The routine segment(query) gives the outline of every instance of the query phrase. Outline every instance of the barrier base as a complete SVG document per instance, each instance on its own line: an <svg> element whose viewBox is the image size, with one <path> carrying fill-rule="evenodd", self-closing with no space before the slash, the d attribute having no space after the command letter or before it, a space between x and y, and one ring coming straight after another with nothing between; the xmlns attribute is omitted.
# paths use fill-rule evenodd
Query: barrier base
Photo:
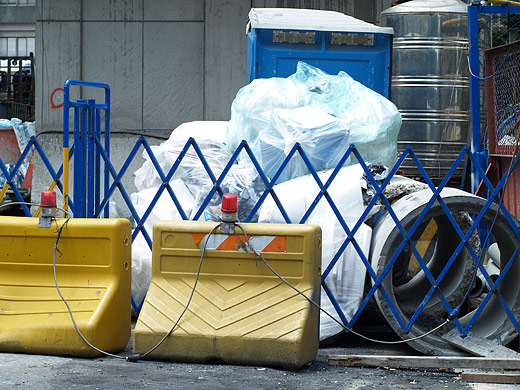
<svg viewBox="0 0 520 390"><path fill-rule="evenodd" d="M68 311L55 286L53 267L53 254L58 228L66 221L60 218L48 228L38 228L38 218L0 217L0 307L0 351L80 356L95 356L100 355L82 340L75 329ZM62 231L56 255L56 265L58 285L69 305L79 328L87 339L97 347L110 352L116 352L125 348L130 337L131 327L130 304L131 274L131 225L126 219L70 219Z"/></svg>
<svg viewBox="0 0 520 390"><path fill-rule="evenodd" d="M154 233L152 281L134 331L134 353L145 353L167 334L185 307L195 282L203 245L207 240L207 246L195 292L188 309L171 335L148 357L156 359L191 362L202 362L217 360L232 364L263 365L295 369L314 361L318 347L318 310L304 298L274 275L261 260L255 261L254 253L245 251L245 236L220 234L219 230L209 238L205 235L214 227L216 223L187 221L165 221L154 224ZM288 281L308 297L319 303L321 250L321 231L319 227L309 225L243 224L255 249L260 250L268 263Z"/></svg>

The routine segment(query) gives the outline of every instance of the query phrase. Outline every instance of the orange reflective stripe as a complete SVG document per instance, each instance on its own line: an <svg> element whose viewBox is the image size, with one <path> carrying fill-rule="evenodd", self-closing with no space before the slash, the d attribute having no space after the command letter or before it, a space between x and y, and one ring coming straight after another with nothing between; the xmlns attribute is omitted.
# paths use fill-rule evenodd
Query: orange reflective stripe
<svg viewBox="0 0 520 390"><path fill-rule="evenodd" d="M205 245L207 250L240 250L244 251L248 250L246 243L247 241L245 235L235 235L213 234L208 238L206 234L196 233L192 233L192 237L196 246L200 247L204 240L208 240ZM287 237L283 236L260 236L249 236L249 242L258 252L286 252L286 243Z"/></svg>
<svg viewBox="0 0 520 390"><path fill-rule="evenodd" d="M286 237L284 236L277 236L266 246L260 251L269 252L286 252Z"/></svg>
<svg viewBox="0 0 520 390"><path fill-rule="evenodd" d="M206 236L206 234L202 233L192 233L192 236L194 240L195 245L201 244L200 243Z"/></svg>

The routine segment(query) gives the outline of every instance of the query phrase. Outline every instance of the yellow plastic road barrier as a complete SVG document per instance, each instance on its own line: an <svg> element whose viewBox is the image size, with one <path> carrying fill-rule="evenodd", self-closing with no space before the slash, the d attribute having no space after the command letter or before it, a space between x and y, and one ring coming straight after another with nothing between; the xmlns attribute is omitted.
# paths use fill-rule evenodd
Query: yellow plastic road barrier
<svg viewBox="0 0 520 390"><path fill-rule="evenodd" d="M38 228L38 218L0 217L0 351L81 356L95 356L100 355L82 340L76 331L66 306L59 296L55 286L53 268L53 253L58 229L66 220L60 219L53 221L50 228ZM109 352L116 352L125 348L130 337L131 327L131 225L126 219L70 219L64 228L58 243L59 250L56 254L57 278L60 289L71 308L78 327L90 343Z"/></svg>
<svg viewBox="0 0 520 390"><path fill-rule="evenodd" d="M233 364L263 365L295 369L315 360L318 347L318 309L274 275L259 258L257 262L253 253L245 251L245 238L238 227L236 235L220 234L220 229L208 239L207 235L216 224L209 222L179 221L161 221L154 224L152 280L134 331L134 353L143 354L153 347L168 333L185 307L194 285L203 245L207 243L198 283L188 309L171 335L149 357L159 359L190 362L203 362L216 359ZM321 251L321 231L318 226L277 224L243 224L252 244L278 273L309 298L319 303Z"/></svg>

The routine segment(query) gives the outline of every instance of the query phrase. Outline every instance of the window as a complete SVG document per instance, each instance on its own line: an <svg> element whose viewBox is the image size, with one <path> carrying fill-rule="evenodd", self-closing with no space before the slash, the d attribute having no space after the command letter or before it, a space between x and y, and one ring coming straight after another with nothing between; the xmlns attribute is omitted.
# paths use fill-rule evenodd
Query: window
<svg viewBox="0 0 520 390"><path fill-rule="evenodd" d="M0 36L0 57L12 56L29 56L30 52L34 54L35 50L35 37L4 37Z"/></svg>

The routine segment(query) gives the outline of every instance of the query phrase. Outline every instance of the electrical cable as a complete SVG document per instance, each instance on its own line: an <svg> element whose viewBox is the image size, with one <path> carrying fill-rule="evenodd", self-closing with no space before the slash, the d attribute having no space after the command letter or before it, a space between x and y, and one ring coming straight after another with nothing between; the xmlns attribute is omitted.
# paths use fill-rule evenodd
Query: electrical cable
<svg viewBox="0 0 520 390"><path fill-rule="evenodd" d="M494 73L486 77L481 77L477 75L475 75L472 69L469 55L468 54L467 60L468 64L468 68L470 75L477 79L481 81L484 81L492 78L496 76L496 75L501 69L504 64L511 53L512 46L511 46L508 51L509 52L505 53L503 58L499 65L496 68Z"/></svg>
<svg viewBox="0 0 520 390"><path fill-rule="evenodd" d="M56 225L57 230L56 231L57 235L56 240L54 245L53 256L53 269L55 285L58 294L66 306L73 324L76 330L79 335L87 345L96 351L102 354L112 357L120 359L126 360L126 357L110 353L102 350L98 348L89 342L85 337L79 328L74 318L73 314L69 305L67 301L61 292L58 282L57 277L56 256L56 252L62 253L58 248L58 244L63 230L71 218L69 215L60 228L57 221L53 216L52 218ZM22 202L13 202L1 205L0 204L0 209L7 206L14 204L22 204L41 207L41 205L36 203ZM66 210L56 207L64 212Z"/></svg>
<svg viewBox="0 0 520 390"><path fill-rule="evenodd" d="M341 326L344 330L368 341L376 343L390 345L407 343L413 341L421 339L438 330L451 321L451 318L446 319L445 321L436 327L425 333L416 337L395 341L387 341L374 339L361 334L347 327L341 322L306 295L295 287L276 271L271 266L260 253L256 251L250 242L249 237L243 226L238 223L234 224L241 229L246 239L246 250L249 249L254 253L256 261L259 257L273 274L279 278L283 282L303 297L310 303Z"/></svg>
<svg viewBox="0 0 520 390"><path fill-rule="evenodd" d="M130 135L141 136L158 139L162 140L166 140L170 137L165 135L165 136L153 134L147 132L133 131L121 130L117 130L115 131L111 131L110 134L113 135ZM54 134L63 134L63 131L55 130L46 130L44 131L40 131L40 132L36 134L36 138L40 137L41 135ZM104 131L102 131L101 134L104 134Z"/></svg>
<svg viewBox="0 0 520 390"><path fill-rule="evenodd" d="M470 75L477 79L481 81L484 81L493 78L500 69L499 69L503 64L505 61L505 56L500 65L492 75L486 77L482 77L475 75L471 67L470 59L468 55L467 60L468 64L468 68Z"/></svg>
<svg viewBox="0 0 520 390"><path fill-rule="evenodd" d="M87 340L79 328L76 322L71 309L66 299L61 292L57 279L56 256L56 252L62 253L58 248L59 241L64 228L72 217L68 217L60 227L55 218L53 218L57 228L57 235L53 252L53 267L55 286L60 297L66 306L73 324L78 334L87 345L96 351L107 356L132 362L136 362L146 357L160 346L171 334L177 326L187 310L193 298L198 281L209 237L222 225L218 224L212 228L204 242L195 281L189 298L183 310L174 324L169 331L156 345L146 352L142 354L136 354L128 356L122 356L105 351L95 346ZM4 205L0 205L0 209L9 205L20 203L33 206L42 206L39 204L24 202L13 202Z"/></svg>

